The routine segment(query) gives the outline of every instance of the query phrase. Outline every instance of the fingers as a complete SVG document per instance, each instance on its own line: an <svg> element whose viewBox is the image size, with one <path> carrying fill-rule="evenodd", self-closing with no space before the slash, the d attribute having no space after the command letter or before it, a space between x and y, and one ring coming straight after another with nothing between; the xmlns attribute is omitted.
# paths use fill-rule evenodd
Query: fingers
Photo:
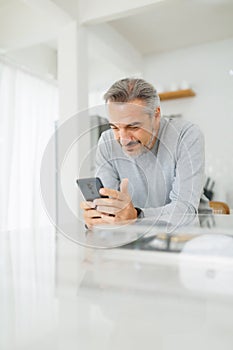
<svg viewBox="0 0 233 350"><path fill-rule="evenodd" d="M115 224L117 222L117 218L115 216L103 215L102 220L104 220L100 223L109 224Z"/></svg>
<svg viewBox="0 0 233 350"><path fill-rule="evenodd" d="M96 208L99 212L109 214L116 215L118 214L128 206L131 201L131 199L128 192L128 179L126 178L121 181L121 183L120 187L121 191L117 191L113 189L106 188L100 189L100 193L108 196L110 198L101 198L95 199L93 203L95 204Z"/></svg>
<svg viewBox="0 0 233 350"><path fill-rule="evenodd" d="M96 210L92 209L93 210L86 210L84 213L84 218L92 218L101 217L101 213Z"/></svg>
<svg viewBox="0 0 233 350"><path fill-rule="evenodd" d="M112 217L108 215L101 214L101 217L85 217L84 215L85 223L89 229L96 225L107 224L114 223L115 217Z"/></svg>
<svg viewBox="0 0 233 350"><path fill-rule="evenodd" d="M121 201L117 199L109 198L98 198L100 199L95 199L93 203L94 203L95 207L95 208L100 206L104 206L113 207L121 209L124 207L125 203L125 201ZM99 210L98 208L97 210Z"/></svg>
<svg viewBox="0 0 233 350"><path fill-rule="evenodd" d="M123 210L128 206L130 202L130 198L126 198L128 199L123 201L116 200L118 199L106 198L95 199L94 204L96 205L95 209L99 212L104 213L116 215L117 214Z"/></svg>
<svg viewBox="0 0 233 350"><path fill-rule="evenodd" d="M129 179L126 178L122 179L120 186L120 191L125 194L128 195L128 180Z"/></svg>
<svg viewBox="0 0 233 350"><path fill-rule="evenodd" d="M103 195L110 196L108 197L114 198L118 200L125 200L129 196L128 189L128 180L127 178L123 178L120 185L120 191L115 190L113 189L105 188L101 188L100 190L100 194Z"/></svg>
<svg viewBox="0 0 233 350"><path fill-rule="evenodd" d="M105 188L101 188L100 190L100 194L103 195L119 200L124 200L125 198L125 194L113 189Z"/></svg>
<svg viewBox="0 0 233 350"><path fill-rule="evenodd" d="M80 208L84 210L83 215L84 220L87 227L90 228L96 225L112 223L114 222L114 217L111 217L110 215L110 219L107 220L105 219L109 217L109 215L106 211L106 214L97 210L96 211L96 207L95 203L89 201L84 201L80 203Z"/></svg>
<svg viewBox="0 0 233 350"><path fill-rule="evenodd" d="M121 181L120 187L120 191L108 188L101 188L99 192L102 195L108 196L108 198L98 198L91 202L81 202L80 206L84 211L83 215L86 225L89 227L100 224L106 223L113 224L119 221L122 221L134 218L135 210L132 203L128 190L128 179L126 178Z"/></svg>
<svg viewBox="0 0 233 350"><path fill-rule="evenodd" d="M110 214L115 216L117 214L123 209L109 206L98 206L97 209L99 213L104 214Z"/></svg>
<svg viewBox="0 0 233 350"><path fill-rule="evenodd" d="M103 224L102 219L103 218L91 218L93 219L85 220L86 227L87 226L89 229L96 225L98 225Z"/></svg>
<svg viewBox="0 0 233 350"><path fill-rule="evenodd" d="M88 209L84 211L83 216L85 223L86 224L88 228L90 228L95 225L100 224L102 219L100 213L93 209Z"/></svg>
<svg viewBox="0 0 233 350"><path fill-rule="evenodd" d="M84 210L96 209L95 208L95 204L93 202L89 201L84 201L80 203L80 208Z"/></svg>
<svg viewBox="0 0 233 350"><path fill-rule="evenodd" d="M99 211L101 210L91 209L90 208L85 210L84 211L83 215L85 222L90 220L98 218L98 219L105 218L103 217L108 216L108 212L106 210L106 213L102 212Z"/></svg>
<svg viewBox="0 0 233 350"><path fill-rule="evenodd" d="M105 195L103 196L107 196L120 200L124 200L126 196L130 195L129 194L128 190L128 186L129 180L125 178L126 179L122 179L120 186L120 191L117 191L110 188L106 188L106 187L100 189L100 194Z"/></svg>

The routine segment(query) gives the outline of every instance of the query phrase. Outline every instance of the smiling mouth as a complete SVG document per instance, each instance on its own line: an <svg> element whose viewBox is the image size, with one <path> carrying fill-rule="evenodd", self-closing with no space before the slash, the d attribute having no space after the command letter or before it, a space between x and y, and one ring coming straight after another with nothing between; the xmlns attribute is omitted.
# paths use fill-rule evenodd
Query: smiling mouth
<svg viewBox="0 0 233 350"><path fill-rule="evenodd" d="M141 143L138 141L133 141L131 142L130 142L126 145L123 147L132 147Z"/></svg>
<svg viewBox="0 0 233 350"><path fill-rule="evenodd" d="M129 151L139 145L140 145L140 142L138 141L136 142L131 142L128 144L122 147Z"/></svg>

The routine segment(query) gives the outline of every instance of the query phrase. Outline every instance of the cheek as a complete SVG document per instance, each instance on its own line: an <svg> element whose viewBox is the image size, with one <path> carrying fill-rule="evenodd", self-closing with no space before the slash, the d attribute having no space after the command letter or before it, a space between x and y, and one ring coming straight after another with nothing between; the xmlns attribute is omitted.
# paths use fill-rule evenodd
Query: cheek
<svg viewBox="0 0 233 350"><path fill-rule="evenodd" d="M147 140L149 133L148 134L145 130L141 130L136 133L135 134L135 138L136 138L141 141Z"/></svg>
<svg viewBox="0 0 233 350"><path fill-rule="evenodd" d="M139 140L140 142L141 138L141 134L142 134L140 130L136 131L132 131L129 133L129 137L133 140L137 140L135 141Z"/></svg>
<svg viewBox="0 0 233 350"><path fill-rule="evenodd" d="M120 139L119 132L115 130L113 130L114 139L117 140L119 140Z"/></svg>

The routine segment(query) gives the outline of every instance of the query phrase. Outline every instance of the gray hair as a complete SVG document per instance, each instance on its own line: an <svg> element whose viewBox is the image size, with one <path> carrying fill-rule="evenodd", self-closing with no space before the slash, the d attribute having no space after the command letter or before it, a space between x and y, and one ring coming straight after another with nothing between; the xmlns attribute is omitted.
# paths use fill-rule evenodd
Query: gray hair
<svg viewBox="0 0 233 350"><path fill-rule="evenodd" d="M125 78L115 82L104 95L105 102L130 102L136 99L143 100L152 115L156 109L156 108L160 106L160 100L156 90L151 84L140 78L136 79L137 78Z"/></svg>

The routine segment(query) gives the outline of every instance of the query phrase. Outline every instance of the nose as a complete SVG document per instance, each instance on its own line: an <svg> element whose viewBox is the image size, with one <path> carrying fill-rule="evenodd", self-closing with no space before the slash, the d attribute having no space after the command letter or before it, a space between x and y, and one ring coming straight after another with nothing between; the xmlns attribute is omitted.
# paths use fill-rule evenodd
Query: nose
<svg viewBox="0 0 233 350"><path fill-rule="evenodd" d="M132 142L132 137L131 133L128 130L122 129L120 130L119 131L119 139L122 146L126 146L131 140Z"/></svg>

